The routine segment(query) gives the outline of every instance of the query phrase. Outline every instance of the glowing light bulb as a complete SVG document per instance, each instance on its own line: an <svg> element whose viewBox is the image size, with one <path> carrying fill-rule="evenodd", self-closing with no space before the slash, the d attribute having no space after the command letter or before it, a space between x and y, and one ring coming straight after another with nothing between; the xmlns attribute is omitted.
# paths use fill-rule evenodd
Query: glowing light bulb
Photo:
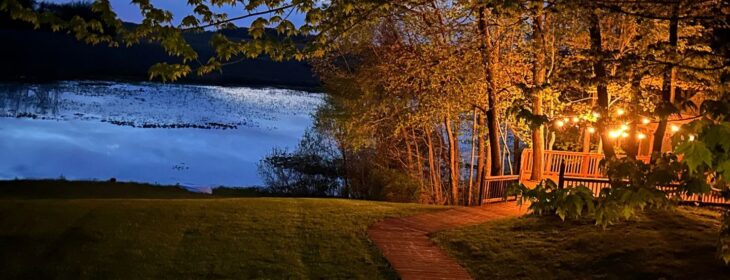
<svg viewBox="0 0 730 280"><path fill-rule="evenodd" d="M593 117L595 118L599 118L600 116L601 115L597 112L592 112Z"/></svg>
<svg viewBox="0 0 730 280"><path fill-rule="evenodd" d="M638 133L637 136L638 139L641 140L646 138L646 135L642 133Z"/></svg>
<svg viewBox="0 0 730 280"><path fill-rule="evenodd" d="M575 123L579 122L579 118L577 117L573 117L572 120L573 123Z"/></svg>
<svg viewBox="0 0 730 280"><path fill-rule="evenodd" d="M596 131L597 130L593 127L588 127L587 130L589 133L595 133Z"/></svg>
<svg viewBox="0 0 730 280"><path fill-rule="evenodd" d="M619 116L621 116L625 114L625 110L621 108L619 108L616 110L616 114Z"/></svg>
<svg viewBox="0 0 730 280"><path fill-rule="evenodd" d="M626 138L630 135L626 132L622 132L621 135L622 138Z"/></svg>
<svg viewBox="0 0 730 280"><path fill-rule="evenodd" d="M566 123L562 120L559 120L555 123L557 127L563 127L565 124Z"/></svg>
<svg viewBox="0 0 730 280"><path fill-rule="evenodd" d="M651 122L648 118L644 117L642 120L642 124L646 124L645 125L650 123Z"/></svg>
<svg viewBox="0 0 730 280"><path fill-rule="evenodd" d="M609 137L611 138L615 138L613 139L620 137L622 133L620 131L614 130L609 132Z"/></svg>
<svg viewBox="0 0 730 280"><path fill-rule="evenodd" d="M689 141L694 141L695 140L695 136L693 135L689 135Z"/></svg>
<svg viewBox="0 0 730 280"><path fill-rule="evenodd" d="M563 120L564 123L567 123L571 120L567 117L565 117Z"/></svg>
<svg viewBox="0 0 730 280"><path fill-rule="evenodd" d="M625 131L629 129L629 126L626 124L622 124L620 128L622 131Z"/></svg>
<svg viewBox="0 0 730 280"><path fill-rule="evenodd" d="M680 129L680 127L676 125L671 125L670 129L671 129L672 132L678 132Z"/></svg>

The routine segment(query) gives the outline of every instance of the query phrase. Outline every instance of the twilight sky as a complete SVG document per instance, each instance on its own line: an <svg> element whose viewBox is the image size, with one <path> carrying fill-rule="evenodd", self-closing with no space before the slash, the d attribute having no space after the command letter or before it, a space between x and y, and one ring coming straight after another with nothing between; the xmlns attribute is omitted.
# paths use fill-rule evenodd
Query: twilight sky
<svg viewBox="0 0 730 280"><path fill-rule="evenodd" d="M123 21L138 23L141 21L142 17L136 5L131 4L131 0L110 0L113 9ZM156 7L168 10L172 12L175 18L175 22L178 23L183 17L192 13L192 7L187 5L187 1L179 0L152 0L152 2ZM233 17L248 14L242 7L232 7L228 6L221 9L214 9L214 11L227 13L229 17ZM302 24L304 20L304 15L296 13L292 13L289 18L294 24L298 26ZM248 27L255 18L252 18L240 20L235 22L236 26ZM45 0L45 2L63 3L74 2L78 0Z"/></svg>

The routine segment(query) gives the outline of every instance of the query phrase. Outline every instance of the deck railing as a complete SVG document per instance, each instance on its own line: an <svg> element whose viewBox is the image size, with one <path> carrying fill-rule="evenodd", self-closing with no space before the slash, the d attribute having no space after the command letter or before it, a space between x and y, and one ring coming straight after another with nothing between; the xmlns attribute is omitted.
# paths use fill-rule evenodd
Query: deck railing
<svg viewBox="0 0 730 280"><path fill-rule="evenodd" d="M689 203L698 203L708 205L723 205L730 206L730 201L725 200L719 190L714 189L708 194L699 195L697 194L690 195L685 192L678 192L676 188L680 187L676 184L670 184L663 186L658 186L659 189L667 193L670 198L679 198L682 202ZM564 187L571 187L584 186L588 188L593 192L594 196L598 196L603 188L610 188L611 186L609 180L605 178L585 178L563 177Z"/></svg>
<svg viewBox="0 0 730 280"><path fill-rule="evenodd" d="M499 176L487 177L484 184L480 190L479 189L478 199L478 204L494 202L503 201L506 196L506 192L511 185L519 183L519 175L508 175L506 176Z"/></svg>
<svg viewBox="0 0 730 280"><path fill-rule="evenodd" d="M603 154L597 153L570 152L568 151L544 151L543 158L543 176L546 178L551 178L556 181L559 174L561 162L565 161L566 166L565 171L565 175L570 177L591 178L605 178L604 172L600 167L600 161L604 158ZM522 152L522 163L520 176L522 180L526 180L530 179L533 166L532 150L527 149ZM650 156L638 156L637 159L648 163Z"/></svg>
<svg viewBox="0 0 730 280"><path fill-rule="evenodd" d="M558 151L545 151L543 157L543 173L544 177L556 179L559 174L561 162L565 161L566 167L565 172L566 176L588 178L599 178L604 177L603 173L599 166L600 161L603 159L603 155L596 153L589 153ZM521 179L526 180L530 178L533 165L532 154L532 150L527 149L522 152Z"/></svg>

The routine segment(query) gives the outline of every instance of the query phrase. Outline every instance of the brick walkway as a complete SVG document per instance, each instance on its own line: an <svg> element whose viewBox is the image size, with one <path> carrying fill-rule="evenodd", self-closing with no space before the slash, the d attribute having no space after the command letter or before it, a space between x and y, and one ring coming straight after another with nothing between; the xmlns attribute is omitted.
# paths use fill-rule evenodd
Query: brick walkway
<svg viewBox="0 0 730 280"><path fill-rule="evenodd" d="M368 230L368 235L399 275L403 279L472 279L467 271L444 252L433 242L428 237L429 233L481 223L496 219L521 215L525 213L525 207L519 208L512 202L485 205L481 207L457 208L439 212L423 214L408 217L387 219L371 226Z"/></svg>

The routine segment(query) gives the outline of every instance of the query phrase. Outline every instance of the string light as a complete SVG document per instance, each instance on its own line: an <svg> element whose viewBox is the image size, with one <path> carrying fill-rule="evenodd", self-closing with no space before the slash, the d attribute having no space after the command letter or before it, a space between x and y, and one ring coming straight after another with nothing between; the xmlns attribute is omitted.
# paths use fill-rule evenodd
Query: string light
<svg viewBox="0 0 730 280"><path fill-rule="evenodd" d="M611 138L615 138L613 139L617 138L622 135L621 131L614 130L609 132L609 137Z"/></svg>
<svg viewBox="0 0 730 280"><path fill-rule="evenodd" d="M562 127L566 124L565 123L563 120L559 120L556 122L556 126L558 127Z"/></svg>
<svg viewBox="0 0 730 280"><path fill-rule="evenodd" d="M596 131L597 130L593 127L588 127L587 130L589 133L595 133Z"/></svg>
<svg viewBox="0 0 730 280"><path fill-rule="evenodd" d="M642 133L638 133L637 136L638 139L641 140L645 139L646 137L646 135Z"/></svg>
<svg viewBox="0 0 730 280"><path fill-rule="evenodd" d="M622 124L620 128L622 131L625 131L629 129L629 126L626 124Z"/></svg>
<svg viewBox="0 0 730 280"><path fill-rule="evenodd" d="M676 125L671 125L670 129L671 129L672 132L678 132L680 129L680 127Z"/></svg>
<svg viewBox="0 0 730 280"><path fill-rule="evenodd" d="M573 117L572 120L573 123L575 123L579 122L579 118L577 117Z"/></svg>
<svg viewBox="0 0 730 280"><path fill-rule="evenodd" d="M567 117L565 117L563 120L564 123L567 123L571 120Z"/></svg>
<svg viewBox="0 0 730 280"><path fill-rule="evenodd" d="M600 114L597 112L592 112L593 117L598 118L600 117Z"/></svg>
<svg viewBox="0 0 730 280"><path fill-rule="evenodd" d="M695 140L695 136L693 135L689 135L689 141L694 141Z"/></svg>
<svg viewBox="0 0 730 280"><path fill-rule="evenodd" d="M648 118L644 117L642 120L642 124L646 124L645 125L650 123L651 122Z"/></svg>
<svg viewBox="0 0 730 280"><path fill-rule="evenodd" d="M621 116L625 114L625 110L621 108L619 108L616 110L616 114L619 116Z"/></svg>

